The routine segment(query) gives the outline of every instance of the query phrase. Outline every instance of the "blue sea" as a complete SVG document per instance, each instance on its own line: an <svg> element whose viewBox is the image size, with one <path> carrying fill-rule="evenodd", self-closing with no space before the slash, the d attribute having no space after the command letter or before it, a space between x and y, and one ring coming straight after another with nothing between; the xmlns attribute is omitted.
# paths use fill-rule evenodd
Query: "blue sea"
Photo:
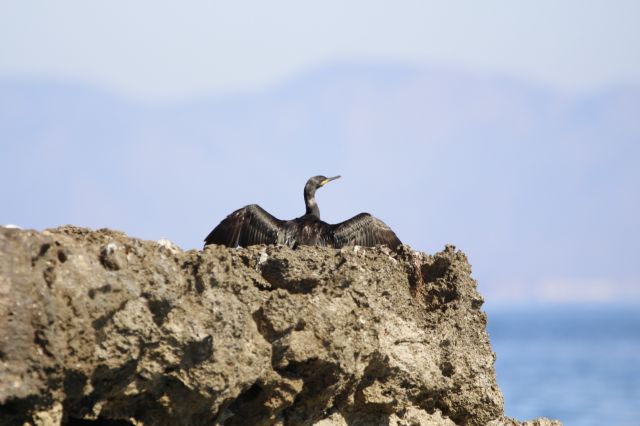
<svg viewBox="0 0 640 426"><path fill-rule="evenodd" d="M538 306L536 307L488 308L488 329L493 349L497 355L496 367L497 379L505 397L505 411L508 416L523 420L544 416L562 421L565 426L586 425L640 426L640 306Z"/></svg>

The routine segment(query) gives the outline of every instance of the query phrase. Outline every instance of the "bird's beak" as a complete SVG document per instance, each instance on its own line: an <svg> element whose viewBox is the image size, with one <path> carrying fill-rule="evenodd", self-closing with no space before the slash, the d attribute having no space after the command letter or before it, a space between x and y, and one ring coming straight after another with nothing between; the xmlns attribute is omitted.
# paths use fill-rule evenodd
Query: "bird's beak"
<svg viewBox="0 0 640 426"><path fill-rule="evenodd" d="M322 187L323 186L329 182L333 180L337 179L341 177L340 175L332 177L326 179L321 182Z"/></svg>

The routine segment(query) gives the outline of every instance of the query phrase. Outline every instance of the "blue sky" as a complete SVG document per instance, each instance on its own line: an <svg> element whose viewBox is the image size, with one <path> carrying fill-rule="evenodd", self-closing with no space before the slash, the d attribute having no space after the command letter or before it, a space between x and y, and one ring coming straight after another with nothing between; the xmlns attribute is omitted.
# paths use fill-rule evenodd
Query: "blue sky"
<svg viewBox="0 0 640 426"><path fill-rule="evenodd" d="M0 4L0 75L45 75L107 87L145 100L169 100L211 93L244 91L270 87L283 82L305 70L339 60L371 60L382 62L443 65L461 69L504 74L570 92L589 92L621 85L640 85L640 3L633 0L599 1L472 1L439 2L412 0L389 2L376 0L305 2L291 0L222 2L218 1L107 1L60 0L53 2L14 0Z"/></svg>

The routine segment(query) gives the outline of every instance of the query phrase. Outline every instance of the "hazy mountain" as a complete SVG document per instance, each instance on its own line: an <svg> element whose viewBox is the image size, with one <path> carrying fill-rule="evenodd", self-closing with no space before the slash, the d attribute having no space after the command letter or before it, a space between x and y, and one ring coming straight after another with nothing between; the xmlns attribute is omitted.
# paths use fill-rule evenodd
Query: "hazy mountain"
<svg viewBox="0 0 640 426"><path fill-rule="evenodd" d="M345 64L316 69L269 91L195 99L168 105L147 105L87 86L43 80L3 78L0 82L0 162L2 183L0 222L40 228L67 223L121 229L146 239L169 238L186 248L199 248L203 237L226 213L254 201L282 218L302 214L302 185L313 174L342 174L344 178L324 188L318 196L324 219L335 223L361 211L370 211L393 227L402 240L419 250L435 251L449 241L467 252L485 292L491 297L574 299L640 298L640 189L640 90L615 89L577 99L507 78L430 68Z"/></svg>

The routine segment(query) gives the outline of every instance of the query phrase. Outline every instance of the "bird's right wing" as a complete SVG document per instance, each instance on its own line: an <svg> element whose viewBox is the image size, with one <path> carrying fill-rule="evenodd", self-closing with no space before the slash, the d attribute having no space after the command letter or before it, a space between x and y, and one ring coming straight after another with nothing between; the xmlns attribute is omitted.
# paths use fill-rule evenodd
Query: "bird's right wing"
<svg viewBox="0 0 640 426"><path fill-rule="evenodd" d="M367 213L360 213L352 218L338 224L332 225L332 231L334 240L334 244L336 248L352 245L367 246L386 245L394 250L402 244L394 232L382 221Z"/></svg>
<svg viewBox="0 0 640 426"><path fill-rule="evenodd" d="M239 246L244 247L260 244L277 244L279 241L279 235L283 235L283 222L273 216L256 204L252 204L237 210L230 214L217 226L212 231L205 239L205 245L214 244L224 245L230 247L235 247Z"/></svg>

